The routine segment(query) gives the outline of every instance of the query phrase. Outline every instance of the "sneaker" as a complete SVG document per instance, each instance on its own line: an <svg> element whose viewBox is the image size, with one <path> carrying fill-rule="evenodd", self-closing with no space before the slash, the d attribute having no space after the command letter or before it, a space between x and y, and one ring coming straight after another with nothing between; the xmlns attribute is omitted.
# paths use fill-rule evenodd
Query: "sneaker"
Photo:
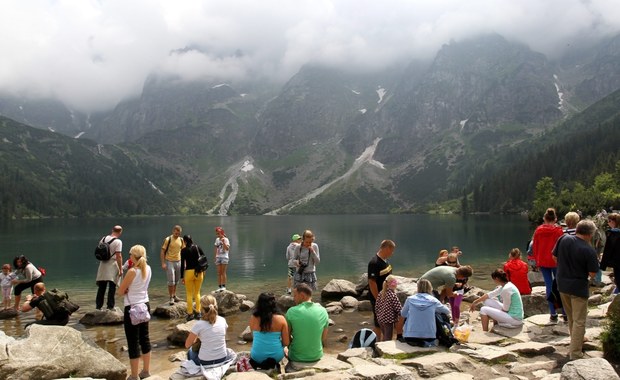
<svg viewBox="0 0 620 380"><path fill-rule="evenodd" d="M550 315L549 321L552 322L558 322L558 316L557 314L555 315Z"/></svg>
<svg viewBox="0 0 620 380"><path fill-rule="evenodd" d="M218 293L223 289L219 288L213 291L214 293Z"/></svg>
<svg viewBox="0 0 620 380"><path fill-rule="evenodd" d="M170 296L169 305L174 305L174 299L175 298L171 297Z"/></svg>
<svg viewBox="0 0 620 380"><path fill-rule="evenodd" d="M287 288L286 293L286 294L290 295L291 293L291 288Z"/></svg>
<svg viewBox="0 0 620 380"><path fill-rule="evenodd" d="M226 291L226 287L225 286L221 288L220 287L219 292L221 292Z"/></svg>
<svg viewBox="0 0 620 380"><path fill-rule="evenodd" d="M140 372L138 376L139 376L140 379L145 379L151 376L149 372L143 370L143 371Z"/></svg>
<svg viewBox="0 0 620 380"><path fill-rule="evenodd" d="M188 322L194 319L194 314L188 314L186 318L186 322L187 320Z"/></svg>
<svg viewBox="0 0 620 380"><path fill-rule="evenodd" d="M179 302L181 301L175 294L172 298L174 299L174 302Z"/></svg>

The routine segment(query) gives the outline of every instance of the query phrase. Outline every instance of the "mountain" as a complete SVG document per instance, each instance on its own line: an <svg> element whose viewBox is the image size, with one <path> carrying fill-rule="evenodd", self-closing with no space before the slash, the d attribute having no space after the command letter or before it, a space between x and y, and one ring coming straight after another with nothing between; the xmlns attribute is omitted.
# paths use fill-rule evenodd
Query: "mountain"
<svg viewBox="0 0 620 380"><path fill-rule="evenodd" d="M14 217L31 216L105 216L109 215L166 214L181 212L175 206L181 197L174 183L178 173L144 163L131 151L118 146L98 144L89 140L74 139L55 133L30 127L0 116L0 199L2 214L0 218L4 220Z"/></svg>
<svg viewBox="0 0 620 380"><path fill-rule="evenodd" d="M543 136L536 142L522 144L496 160L495 164L485 173L480 173L474 177L467 191L474 194L474 211L491 212L511 212L528 209L534 196L537 181L544 177L552 177L559 187L569 187L575 181L585 184L591 184L596 176L603 172L612 173L616 171L616 164L620 159L620 153L617 148L620 144L620 91L616 91L574 116Z"/></svg>
<svg viewBox="0 0 620 380"><path fill-rule="evenodd" d="M97 215L97 196L89 195L98 188L95 172L114 173L120 184L132 183L123 196L129 198L112 209L98 211L111 214L168 213L214 214L345 213L417 212L426 210L433 203L475 194L475 211L515 211L523 207L532 193L512 191L499 183L498 177L520 189L519 177L501 177L503 170L545 149L551 135L561 139L571 130L587 131L597 129L596 114L603 114L599 100L613 104L606 96L620 88L620 69L616 64L619 37L610 38L596 45L585 46L553 61L523 45L496 35L486 35L445 44L431 61L413 60L407 64L373 72L307 65L281 86L259 81L231 83L214 79L195 81L153 75L146 81L140 98L123 101L110 112L83 116L72 112L58 102L43 103L36 111L30 105L37 104L0 96L0 113L15 115L18 121L29 120L48 131L33 130L10 119L1 119L9 126L4 135L11 144L0 146L0 156L8 169L15 160L19 173L28 173L28 186L39 195L50 192L41 178L52 178L55 184L52 203L26 202L11 194L12 215ZM60 179L54 178L53 160L65 162ZM20 128L53 144L41 144L19 133ZM512 194L513 200L497 200L489 194ZM79 163L86 162L97 170L86 173ZM56 146L77 154L60 154ZM74 176L79 187L64 178ZM53 134L45 123L57 125ZM5 175L6 189L14 185ZM13 141L12 132L26 143ZM61 133L80 137L72 140ZM84 201L89 207L76 207ZM6 149L24 145L25 149Z"/></svg>

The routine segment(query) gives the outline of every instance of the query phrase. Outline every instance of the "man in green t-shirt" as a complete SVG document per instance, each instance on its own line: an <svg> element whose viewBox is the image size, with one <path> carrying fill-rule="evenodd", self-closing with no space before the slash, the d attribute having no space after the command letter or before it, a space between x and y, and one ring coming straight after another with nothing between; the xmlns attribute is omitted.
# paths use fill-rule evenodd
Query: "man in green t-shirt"
<svg viewBox="0 0 620 380"><path fill-rule="evenodd" d="M294 299L297 305L290 308L286 314L286 318L289 328L289 332L291 336L291 342L289 346L288 357L290 361L305 362L311 362L318 361L323 355L323 343L327 335L328 323L328 315L326 309L319 304L312 302L312 290L306 283L299 283L294 290Z"/></svg>

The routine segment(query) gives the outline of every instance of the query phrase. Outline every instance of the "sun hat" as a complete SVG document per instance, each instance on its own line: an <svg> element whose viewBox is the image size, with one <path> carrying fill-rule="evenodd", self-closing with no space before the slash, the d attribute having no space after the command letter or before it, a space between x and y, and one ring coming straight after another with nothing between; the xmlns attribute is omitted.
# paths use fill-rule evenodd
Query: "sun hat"
<svg viewBox="0 0 620 380"><path fill-rule="evenodd" d="M293 234L291 239L292 241L296 241L301 239L301 236L298 234Z"/></svg>

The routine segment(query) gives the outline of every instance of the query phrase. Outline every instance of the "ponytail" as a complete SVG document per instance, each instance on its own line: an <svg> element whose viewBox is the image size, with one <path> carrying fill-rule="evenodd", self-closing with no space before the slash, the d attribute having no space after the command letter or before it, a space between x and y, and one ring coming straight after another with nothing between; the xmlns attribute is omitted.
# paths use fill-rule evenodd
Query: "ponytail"
<svg viewBox="0 0 620 380"><path fill-rule="evenodd" d="M212 326L215 322L218 314L218 308L216 299L211 295L206 295L200 298L200 303L201 307L203 316L202 315L202 319L209 322Z"/></svg>

